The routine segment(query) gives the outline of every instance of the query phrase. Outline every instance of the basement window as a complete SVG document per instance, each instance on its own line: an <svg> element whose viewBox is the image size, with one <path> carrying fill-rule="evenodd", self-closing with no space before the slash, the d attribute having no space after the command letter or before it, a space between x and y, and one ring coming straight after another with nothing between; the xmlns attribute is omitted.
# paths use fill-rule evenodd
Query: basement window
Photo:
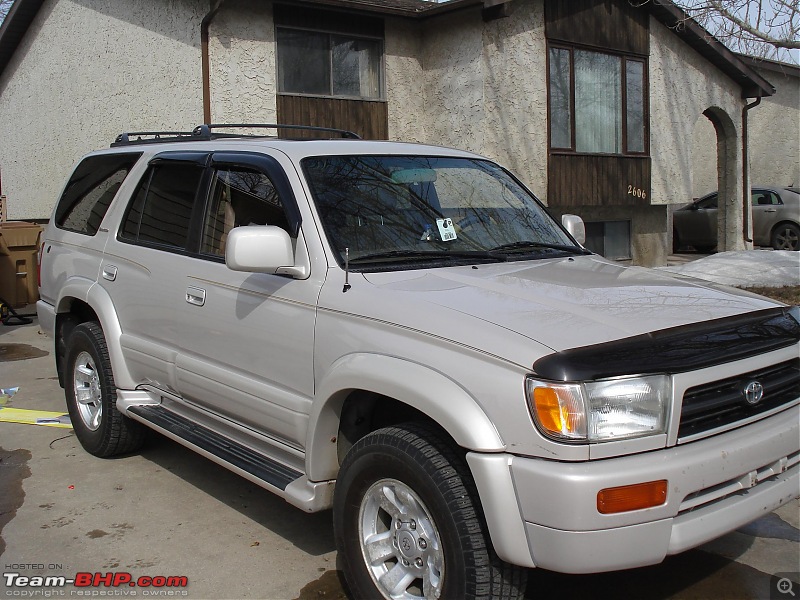
<svg viewBox="0 0 800 600"><path fill-rule="evenodd" d="M624 220L620 221L585 222L586 240L585 246L590 250L612 260L624 260L631 259L631 234L630 221Z"/></svg>

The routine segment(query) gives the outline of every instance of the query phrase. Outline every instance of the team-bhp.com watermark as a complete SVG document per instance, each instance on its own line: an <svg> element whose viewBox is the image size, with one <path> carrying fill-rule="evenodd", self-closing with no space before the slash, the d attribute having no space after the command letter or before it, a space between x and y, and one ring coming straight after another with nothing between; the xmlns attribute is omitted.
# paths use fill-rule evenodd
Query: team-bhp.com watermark
<svg viewBox="0 0 800 600"><path fill-rule="evenodd" d="M187 597L188 580L186 576L134 576L127 572L79 572L70 577L63 575L41 575L23 574L19 572L5 572L2 576L6 589L4 593L5 597L20 598L45 598L65 596L99 597ZM12 565L10 566L39 567L44 571L45 565Z"/></svg>

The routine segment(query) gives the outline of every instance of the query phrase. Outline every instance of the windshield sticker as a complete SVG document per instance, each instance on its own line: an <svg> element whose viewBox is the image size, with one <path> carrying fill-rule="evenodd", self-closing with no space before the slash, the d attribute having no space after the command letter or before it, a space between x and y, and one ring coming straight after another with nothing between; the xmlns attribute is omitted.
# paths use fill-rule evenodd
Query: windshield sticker
<svg viewBox="0 0 800 600"><path fill-rule="evenodd" d="M437 219L436 221L440 235L441 241L448 241L457 240L457 235L455 229L453 225L452 219L446 218L444 219Z"/></svg>

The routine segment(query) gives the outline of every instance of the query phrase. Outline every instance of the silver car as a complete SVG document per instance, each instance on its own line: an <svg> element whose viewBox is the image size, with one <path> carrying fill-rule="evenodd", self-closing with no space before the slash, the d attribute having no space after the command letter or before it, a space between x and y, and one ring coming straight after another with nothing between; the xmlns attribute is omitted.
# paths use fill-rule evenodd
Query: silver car
<svg viewBox="0 0 800 600"><path fill-rule="evenodd" d="M800 188L773 186L752 187L751 195L753 222L753 238L756 246L770 246L777 250L790 250L797 251L800 247ZM700 252L711 251L717 244L717 205L718 193L715 191L676 211L673 216L673 252L690 245Z"/></svg>

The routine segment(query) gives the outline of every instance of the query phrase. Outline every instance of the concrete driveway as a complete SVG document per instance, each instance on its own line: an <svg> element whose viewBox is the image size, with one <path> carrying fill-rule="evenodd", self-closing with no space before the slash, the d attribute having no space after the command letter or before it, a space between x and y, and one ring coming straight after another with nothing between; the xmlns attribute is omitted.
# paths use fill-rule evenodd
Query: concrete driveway
<svg viewBox="0 0 800 600"><path fill-rule="evenodd" d="M3 565L0 598L93 596L98 597L147 597L303 599L345 599L337 574L330 512L307 515L267 492L165 438L154 435L142 453L114 459L96 459L83 451L70 429L0 422L0 561ZM734 599L791 598L799 595L800 545L798 502L794 502L736 532L653 567L609 574L569 576L542 571L531 571L528 598L729 598ZM63 393L57 382L49 341L34 325L0 328L0 388L20 387L6 407L65 412ZM187 587L24 587L17 585L23 577L75 577L76 573L105 574L112 572L137 578L186 577ZM783 591L776 586L785 577Z"/></svg>

